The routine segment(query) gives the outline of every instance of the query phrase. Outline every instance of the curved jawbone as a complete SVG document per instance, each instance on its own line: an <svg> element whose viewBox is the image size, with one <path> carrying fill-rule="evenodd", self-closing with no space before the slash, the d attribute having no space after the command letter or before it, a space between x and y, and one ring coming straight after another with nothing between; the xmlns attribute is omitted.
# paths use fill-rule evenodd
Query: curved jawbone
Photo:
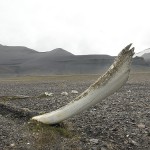
<svg viewBox="0 0 150 150"><path fill-rule="evenodd" d="M94 84L93 84L86 90L72 101L65 106L62 107L52 112L37 116L36 116L31 119L47 124L55 124L60 122L77 114L90 107L94 105L100 101L104 99L115 92L116 91L121 88L124 83L128 80L130 69L131 64L132 60L132 56L134 55L134 48L130 48L132 44L130 44L124 48L119 54L117 58L116 58L114 62L106 72L104 75L100 76Z"/></svg>

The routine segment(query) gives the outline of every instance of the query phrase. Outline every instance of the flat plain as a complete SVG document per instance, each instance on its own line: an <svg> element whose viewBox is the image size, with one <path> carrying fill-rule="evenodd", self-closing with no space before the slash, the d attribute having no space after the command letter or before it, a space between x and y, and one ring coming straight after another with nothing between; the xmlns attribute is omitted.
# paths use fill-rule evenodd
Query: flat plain
<svg viewBox="0 0 150 150"><path fill-rule="evenodd" d="M29 119L34 115L52 111L57 109L71 101L86 89L97 79L98 75L87 75L53 76L30 76L6 78L0 78L0 150L11 150L15 149L22 150L78 150L128 150L150 150L150 72L139 72L131 73L128 82L117 92L105 99L101 101L96 105L81 113L55 126L45 125L33 121ZM45 96L45 92L53 93L53 96ZM62 95L61 92L67 92L69 95ZM76 94L71 92L73 90L79 91Z"/></svg>

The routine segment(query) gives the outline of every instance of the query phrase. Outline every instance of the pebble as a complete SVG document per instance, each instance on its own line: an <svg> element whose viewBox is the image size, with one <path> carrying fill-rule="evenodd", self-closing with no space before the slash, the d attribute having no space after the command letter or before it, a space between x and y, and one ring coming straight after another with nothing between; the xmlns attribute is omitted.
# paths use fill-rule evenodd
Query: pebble
<svg viewBox="0 0 150 150"><path fill-rule="evenodd" d="M140 128L145 128L145 125L142 123L141 123L137 125L139 129Z"/></svg>
<svg viewBox="0 0 150 150"><path fill-rule="evenodd" d="M91 143L98 144L99 142L99 140L97 139L91 139L89 140Z"/></svg>
<svg viewBox="0 0 150 150"><path fill-rule="evenodd" d="M45 95L48 96L53 96L53 93L45 92Z"/></svg>
<svg viewBox="0 0 150 150"><path fill-rule="evenodd" d="M78 94L78 91L74 90L72 90L71 93L74 94Z"/></svg>
<svg viewBox="0 0 150 150"><path fill-rule="evenodd" d="M66 92L62 92L61 95L66 96L68 96L68 93Z"/></svg>
<svg viewBox="0 0 150 150"><path fill-rule="evenodd" d="M129 141L131 143L136 146L139 146L139 144L135 141L130 138Z"/></svg>
<svg viewBox="0 0 150 150"><path fill-rule="evenodd" d="M15 145L15 143L10 144L11 147L14 147Z"/></svg>

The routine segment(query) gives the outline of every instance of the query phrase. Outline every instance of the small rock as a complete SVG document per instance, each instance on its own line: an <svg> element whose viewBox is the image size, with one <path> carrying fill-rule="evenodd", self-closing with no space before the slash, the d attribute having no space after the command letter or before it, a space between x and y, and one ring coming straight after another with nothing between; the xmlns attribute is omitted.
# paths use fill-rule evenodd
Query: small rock
<svg viewBox="0 0 150 150"><path fill-rule="evenodd" d="M71 93L74 94L78 94L78 91L74 90L72 90Z"/></svg>
<svg viewBox="0 0 150 150"><path fill-rule="evenodd" d="M141 123L137 125L139 129L140 128L145 128L145 125L142 123Z"/></svg>
<svg viewBox="0 0 150 150"><path fill-rule="evenodd" d="M68 96L68 93L66 92L62 92L61 95L66 96Z"/></svg>
<svg viewBox="0 0 150 150"><path fill-rule="evenodd" d="M11 147L14 147L15 145L15 143L10 144Z"/></svg>
<svg viewBox="0 0 150 150"><path fill-rule="evenodd" d="M53 93L45 92L45 95L48 96L53 96Z"/></svg>
<svg viewBox="0 0 150 150"><path fill-rule="evenodd" d="M130 143L136 146L139 146L139 144L135 141L130 138L129 141Z"/></svg>
<svg viewBox="0 0 150 150"><path fill-rule="evenodd" d="M98 144L99 142L99 140L97 139L91 139L89 140L91 143Z"/></svg>

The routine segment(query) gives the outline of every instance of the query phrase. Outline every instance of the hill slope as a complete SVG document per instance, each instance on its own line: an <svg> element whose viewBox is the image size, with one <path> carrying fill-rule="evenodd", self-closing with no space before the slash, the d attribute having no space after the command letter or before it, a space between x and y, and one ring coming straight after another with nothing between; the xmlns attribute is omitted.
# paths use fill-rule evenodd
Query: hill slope
<svg viewBox="0 0 150 150"><path fill-rule="evenodd" d="M38 52L34 50L25 47L17 46L6 46L0 45L0 75L37 75L58 74L92 74L104 72L112 63L115 57L114 57L107 55L74 55L71 53L63 49L59 48L46 52ZM133 68L139 68L137 69L145 68L149 67L147 63L142 57L135 57L133 61Z"/></svg>
<svg viewBox="0 0 150 150"><path fill-rule="evenodd" d="M25 47L17 46L6 46L0 45L0 62L1 66L3 64L10 64L10 65L23 63L23 62L28 60L29 58L30 60L33 55L39 53L37 52L36 51Z"/></svg>

